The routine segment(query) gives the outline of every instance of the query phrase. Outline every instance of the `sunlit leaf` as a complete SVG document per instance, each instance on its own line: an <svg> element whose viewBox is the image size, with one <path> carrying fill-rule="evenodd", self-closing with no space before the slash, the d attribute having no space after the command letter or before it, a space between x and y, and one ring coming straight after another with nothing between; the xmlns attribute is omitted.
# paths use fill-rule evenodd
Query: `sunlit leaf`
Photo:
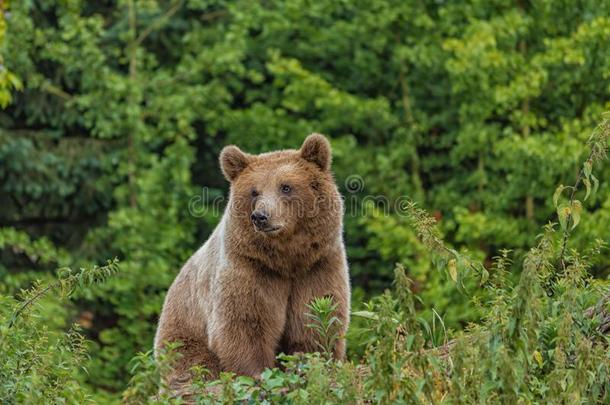
<svg viewBox="0 0 610 405"><path fill-rule="evenodd" d="M457 282L458 277L457 270L457 263L455 259L451 259L447 264L449 273L451 278L454 282Z"/></svg>
<svg viewBox="0 0 610 405"><path fill-rule="evenodd" d="M586 201L590 194L591 190L591 183L589 179L587 178L586 177L583 181L584 185L585 183L586 191L584 199Z"/></svg>
<svg viewBox="0 0 610 405"><path fill-rule="evenodd" d="M543 366L543 358L540 352L536 350L535 352L534 350L533 356L539 367L542 368Z"/></svg>
<svg viewBox="0 0 610 405"><path fill-rule="evenodd" d="M364 310L362 311L356 311L352 312L352 315L355 316L373 320L377 320L379 319L377 314L373 312Z"/></svg>
<svg viewBox="0 0 610 405"><path fill-rule="evenodd" d="M480 286L482 286L488 281L489 277L489 273L485 267L482 267L481 274Z"/></svg>
<svg viewBox="0 0 610 405"><path fill-rule="evenodd" d="M590 176L590 177L593 183L593 188L592 193L595 195L599 187L599 180L593 175Z"/></svg>
<svg viewBox="0 0 610 405"><path fill-rule="evenodd" d="M569 206L563 205L559 207L558 206L557 213L562 230L566 230L567 228L567 224L568 218L571 212L571 208Z"/></svg>
<svg viewBox="0 0 610 405"><path fill-rule="evenodd" d="M555 207L557 207L559 198L565 187L561 184L556 188L556 189L553 195L553 202Z"/></svg>
<svg viewBox="0 0 610 405"><path fill-rule="evenodd" d="M577 226L580 221L581 214L582 208L582 204L579 200L575 200L572 204L571 209L571 213L573 221L573 224L571 229L573 229Z"/></svg>
<svg viewBox="0 0 610 405"><path fill-rule="evenodd" d="M10 72L8 72L6 76L7 79L14 89L18 90L22 90L23 88L23 84L21 80L17 76Z"/></svg>

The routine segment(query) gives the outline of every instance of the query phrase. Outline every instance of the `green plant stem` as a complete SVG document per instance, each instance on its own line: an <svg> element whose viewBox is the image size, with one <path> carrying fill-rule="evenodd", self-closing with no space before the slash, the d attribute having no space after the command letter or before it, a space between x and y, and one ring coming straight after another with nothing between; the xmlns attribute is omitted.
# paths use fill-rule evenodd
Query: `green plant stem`
<svg viewBox="0 0 610 405"><path fill-rule="evenodd" d="M22 303L19 307L13 314L8 324L8 328L12 328L16 320L23 311L34 302L39 299L51 290L58 287L61 283L59 281L49 285L43 289L39 291L34 295L27 300Z"/></svg>
<svg viewBox="0 0 610 405"><path fill-rule="evenodd" d="M571 235L570 225L572 220L571 210L567 217L565 229L563 230L563 234L561 250L559 259L562 267L562 271L566 271L565 254L566 250L570 235ZM581 168L578 173L574 186L572 188L569 200L569 206L572 207L575 200L575 196L579 186L582 180L583 173L583 169ZM593 157L593 151L591 151L586 161L591 161Z"/></svg>

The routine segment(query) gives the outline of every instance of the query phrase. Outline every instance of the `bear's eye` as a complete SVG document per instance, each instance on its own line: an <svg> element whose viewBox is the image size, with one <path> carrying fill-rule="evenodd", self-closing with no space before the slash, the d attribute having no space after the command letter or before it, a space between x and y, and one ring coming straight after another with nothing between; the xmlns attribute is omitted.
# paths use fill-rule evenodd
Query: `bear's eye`
<svg viewBox="0 0 610 405"><path fill-rule="evenodd" d="M283 194L287 194L291 192L292 188L288 185L284 184L280 186L280 190Z"/></svg>
<svg viewBox="0 0 610 405"><path fill-rule="evenodd" d="M254 198L258 197L259 195L258 191L254 189L251 192L251 196Z"/></svg>

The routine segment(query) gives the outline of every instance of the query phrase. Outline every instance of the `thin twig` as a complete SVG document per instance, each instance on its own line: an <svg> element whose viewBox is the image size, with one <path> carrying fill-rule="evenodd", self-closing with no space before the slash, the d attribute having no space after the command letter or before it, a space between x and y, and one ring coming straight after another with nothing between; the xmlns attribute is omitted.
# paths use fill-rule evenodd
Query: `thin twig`
<svg viewBox="0 0 610 405"><path fill-rule="evenodd" d="M169 8L159 17L144 30L136 39L133 44L134 49L135 48L139 47L142 43L153 31L158 29L162 27L183 5L183 1L181 0L176 2Z"/></svg>
<svg viewBox="0 0 610 405"><path fill-rule="evenodd" d="M8 325L8 328L11 328L14 324L19 315L29 306L38 299L49 291L59 286L60 282L56 282L49 285L43 289L39 291L33 296L27 300L23 302L17 310L13 314Z"/></svg>
<svg viewBox="0 0 610 405"><path fill-rule="evenodd" d="M223 17L229 14L228 10L217 10L205 14L200 17L201 20L207 22L215 20L215 19Z"/></svg>
<svg viewBox="0 0 610 405"><path fill-rule="evenodd" d="M67 101L72 99L74 97L73 96L62 89L52 84L48 83L44 83L41 88L48 93L56 96Z"/></svg>

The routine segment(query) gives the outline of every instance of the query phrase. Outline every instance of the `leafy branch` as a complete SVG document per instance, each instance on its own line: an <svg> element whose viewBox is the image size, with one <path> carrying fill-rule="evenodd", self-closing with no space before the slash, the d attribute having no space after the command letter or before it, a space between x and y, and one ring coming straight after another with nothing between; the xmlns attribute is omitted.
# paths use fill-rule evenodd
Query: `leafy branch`
<svg viewBox="0 0 610 405"><path fill-rule="evenodd" d="M49 284L36 283L32 288L23 293L23 299L13 313L8 324L9 329L13 326L20 315L34 303L53 290L59 291L61 297L64 298L70 296L76 287L88 287L93 285L102 283L118 272L118 259L108 260L107 265L100 267L97 265L90 269L81 268L79 271L75 272L68 268L59 269L59 278L55 281Z"/></svg>
<svg viewBox="0 0 610 405"><path fill-rule="evenodd" d="M599 186L599 180L592 174L593 165L607 158L608 142L610 135L610 117L607 113L604 119L593 132L586 144L590 147L590 152L582 167L579 171L573 186L569 186L559 185L553 196L553 201L563 233L559 261L564 272L566 268L565 257L567 246L571 233L579 223L582 209L582 205L581 201L575 198L581 184L585 184L585 193L584 200L586 201L591 193L595 194ZM571 190L567 204L558 204L560 196L566 190Z"/></svg>
<svg viewBox="0 0 610 405"><path fill-rule="evenodd" d="M436 225L436 219L428 214L424 209L419 208L415 202L411 201L406 204L406 213L420 241L436 255L435 259L437 267L440 269L446 267L452 280L457 283L459 280L459 269L463 272L472 271L479 275L481 286L489 279L489 273L481 263L465 255L461 254L454 249L446 246L439 234Z"/></svg>

